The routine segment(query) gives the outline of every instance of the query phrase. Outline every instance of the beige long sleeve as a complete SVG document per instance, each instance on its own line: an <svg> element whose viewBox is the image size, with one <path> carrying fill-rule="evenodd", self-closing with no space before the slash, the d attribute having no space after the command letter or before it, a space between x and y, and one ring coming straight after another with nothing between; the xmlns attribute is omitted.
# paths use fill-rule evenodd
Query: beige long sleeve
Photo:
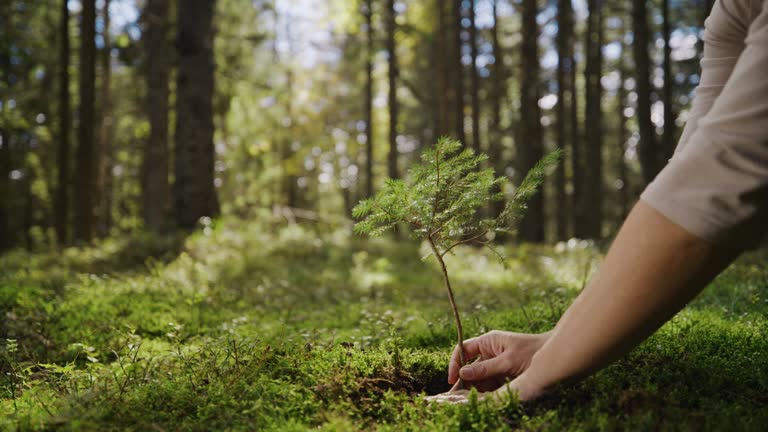
<svg viewBox="0 0 768 432"><path fill-rule="evenodd" d="M696 236L709 241L739 247L752 246L768 229L768 11L767 0L717 0L705 25L705 47L700 85L697 89L690 117L672 160L645 190L641 198L668 218Z"/></svg>

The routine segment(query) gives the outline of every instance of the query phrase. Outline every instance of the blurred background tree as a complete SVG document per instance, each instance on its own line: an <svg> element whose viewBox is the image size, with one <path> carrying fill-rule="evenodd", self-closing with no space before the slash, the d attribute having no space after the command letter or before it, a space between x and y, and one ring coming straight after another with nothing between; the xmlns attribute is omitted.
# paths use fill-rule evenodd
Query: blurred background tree
<svg viewBox="0 0 768 432"><path fill-rule="evenodd" d="M585 0L195 0L194 7L170 0L8 0L0 3L0 250L14 247L41 248L146 230L157 233L193 228L201 218L229 215L247 219L268 208L290 221L305 219L344 220L359 200L371 196L387 178L404 174L422 150L445 134L489 155L487 166L516 180L545 153L557 146L566 150L565 160L547 180L543 194L533 201L521 226L520 240L551 242L576 237L600 240L611 235L643 188L669 158L687 114L698 75L702 26L712 2ZM485 211L498 214L503 202Z"/></svg>

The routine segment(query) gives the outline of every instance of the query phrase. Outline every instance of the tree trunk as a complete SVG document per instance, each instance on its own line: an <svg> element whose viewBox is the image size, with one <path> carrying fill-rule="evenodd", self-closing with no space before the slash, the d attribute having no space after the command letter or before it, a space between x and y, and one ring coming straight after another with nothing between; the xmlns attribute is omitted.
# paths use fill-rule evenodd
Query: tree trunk
<svg viewBox="0 0 768 432"><path fill-rule="evenodd" d="M96 169L95 136L95 19L96 10L94 0L82 0L82 9L80 61L80 104L78 133L79 141L76 155L75 198L75 210L74 239L81 241L88 242L92 239L94 232L94 217Z"/></svg>
<svg viewBox="0 0 768 432"><path fill-rule="evenodd" d="M374 186L373 163L374 157L373 134L373 66L374 48L373 15L373 0L366 0L363 11L366 24L367 45L366 58L366 77L364 109L365 122L366 126L366 161L365 170L366 182L365 197L372 197L374 192Z"/></svg>
<svg viewBox="0 0 768 432"><path fill-rule="evenodd" d="M651 108L650 95L651 91L650 78L650 61L648 48L649 34L647 19L646 2L642 0L633 0L632 16L633 22L635 70L637 102L637 119L640 138L639 147L639 156L643 177L646 184L650 183L658 172L658 163L659 155L656 143L654 126L651 121Z"/></svg>
<svg viewBox="0 0 768 432"><path fill-rule="evenodd" d="M603 134L602 115L602 87L601 83L602 71L602 51L603 37L602 0L587 0L589 12L586 39L586 58L585 75L586 97L585 122L586 126L584 185L583 203L585 208L589 208L589 217L584 218L584 226L583 237L599 239L601 237L603 213L602 204L603 199L602 176L602 138Z"/></svg>
<svg viewBox="0 0 768 432"><path fill-rule="evenodd" d="M563 5L567 7L564 11L563 20L568 23L568 37L573 42L569 46L570 68L567 73L570 92L570 126L571 170L573 191L571 204L572 214L572 235L578 238L584 237L584 220L588 215L588 210L584 198L584 191L585 185L582 137L580 132L579 113L579 90L577 86L577 65L575 57L575 34L574 19L572 3L568 1Z"/></svg>
<svg viewBox="0 0 768 432"><path fill-rule="evenodd" d="M26 250L31 252L33 247L32 232L32 227L34 223L34 196L32 192L32 185L34 181L34 172L29 164L25 163L25 174L23 179L24 195L24 210L23 215L24 221L23 228Z"/></svg>
<svg viewBox="0 0 768 432"><path fill-rule="evenodd" d="M494 169L496 176L505 175L505 164L503 160L501 124L501 108L502 98L506 91L504 76L503 56L499 36L498 0L493 0L492 7L492 12L494 23L491 32L492 46L494 61L491 71L491 79L492 91L490 95L491 112L490 123L488 126L490 139L488 146L488 153L490 162ZM502 212L505 205L504 201L500 200L493 204L492 215L497 216Z"/></svg>
<svg viewBox="0 0 768 432"><path fill-rule="evenodd" d="M167 0L147 0L145 12L146 27L145 31L146 43L147 67L146 71L147 87L146 109L150 125L150 133L144 151L142 191L143 217L146 228L155 232L160 232L165 228L170 202L168 131L170 55L168 35L169 25L169 5Z"/></svg>
<svg viewBox="0 0 768 432"><path fill-rule="evenodd" d="M454 112L456 125L455 136L462 144L466 145L466 138L464 124L464 69L462 61L462 7L462 1L453 1L453 17L452 22L454 42L452 56L454 63L453 71L454 77L453 81L455 100Z"/></svg>
<svg viewBox="0 0 768 432"><path fill-rule="evenodd" d="M45 184L46 191L51 191L52 196L55 200L55 190L53 176L55 170L51 169L55 163L55 129L51 129L51 138L44 141L45 145L35 145L34 138L27 139L25 163L25 185L26 189L25 214L25 232L27 248L31 251L35 245L32 228L36 225L46 231L53 226L53 215L47 201L39 199L35 191L35 183L39 182ZM54 104L50 103L51 94L55 94L55 83L58 75L52 73L46 73L40 81L39 91L35 102L46 119L52 119L55 115L52 111ZM57 10L45 13L45 20L48 27L49 40L56 40L61 30L57 27ZM56 71L57 58L53 56L44 62L45 71ZM38 159L37 165L32 161L32 155Z"/></svg>
<svg viewBox="0 0 768 432"><path fill-rule="evenodd" d="M536 19L538 11L537 0L522 0L522 27L520 91L521 95L521 121L520 138L517 142L518 184L525 175L543 156L542 131L540 120L540 109L538 105L539 95L539 64L537 38L539 33ZM544 203L543 190L530 200L525 216L521 222L520 237L523 241L535 242L544 242Z"/></svg>
<svg viewBox="0 0 768 432"><path fill-rule="evenodd" d="M435 60L436 66L436 101L439 106L437 136L450 136L465 144L466 138L464 130L463 96L463 67L461 61L461 2L457 1L436 0L439 20L436 38L437 55Z"/></svg>
<svg viewBox="0 0 768 432"><path fill-rule="evenodd" d="M617 92L618 128L617 138L618 146L617 170L621 184L619 192L619 203L620 213L617 218L623 221L628 212L630 185L624 156L626 152L627 129L626 118L624 114L626 92L624 85L626 78L626 67L624 61L626 47L623 35L621 37L621 53L618 60L619 64L620 84Z"/></svg>
<svg viewBox="0 0 768 432"><path fill-rule="evenodd" d="M212 102L214 86L213 29L212 25L215 0L190 0L179 10L177 43L178 60L176 114L176 147L174 196L176 219L179 226L186 229L193 228L201 217L213 217L219 215L219 205L214 183L214 161L215 157L213 141L214 128Z"/></svg>
<svg viewBox="0 0 768 432"><path fill-rule="evenodd" d="M109 31L110 21L109 8L110 0L104 0L102 13L103 19L103 25L102 36L104 44L100 57L102 77L101 82L101 112L99 116L98 128L99 134L97 150L96 207L96 234L102 237L107 236L111 222L111 130L112 123L111 80L111 44Z"/></svg>
<svg viewBox="0 0 768 432"><path fill-rule="evenodd" d="M55 203L55 228L59 245L64 245L68 243L69 190L70 182L70 125L71 120L69 87L70 83L69 71L70 45L68 0L61 0L61 6L60 32L61 44L59 54L60 63L59 68L59 141L57 158L58 172L58 182Z"/></svg>
<svg viewBox="0 0 768 432"><path fill-rule="evenodd" d="M287 206L291 208L298 208L299 202L298 180L295 165L293 161L294 155L293 145L294 133L294 116L293 112L294 78L293 70L289 68L286 75L286 89L287 97L285 109L288 117L292 121L286 131L288 135L284 137L282 147L282 166L285 171L283 196L285 196ZM287 35L290 41L290 30Z"/></svg>
<svg viewBox="0 0 768 432"><path fill-rule="evenodd" d="M0 162L0 253L13 245L12 236L9 229L10 219L10 189L9 174L11 170L10 151L10 136L4 124L0 123ZM5 103L1 110L6 110ZM5 69L5 61L1 66ZM3 52L2 56L6 56Z"/></svg>
<svg viewBox="0 0 768 432"><path fill-rule="evenodd" d="M7 148L9 136L4 127L0 127L0 138L3 144L0 148L0 183L0 252L4 251L12 246L11 236L9 232L10 212L10 191L8 178L10 170L10 150Z"/></svg>
<svg viewBox="0 0 768 432"><path fill-rule="evenodd" d="M18 236L15 235L13 220L12 196L10 174L13 167L13 147L18 146L18 134L14 134L11 128L12 124L7 120L11 117L8 101L13 83L11 79L13 68L10 46L4 42L0 49L0 80L4 81L0 84L5 90L0 96L1 105L0 110L0 252L10 248L14 246ZM0 10L0 22L5 33L3 39L13 40L14 30L9 6L1 5ZM11 137L17 135L16 140Z"/></svg>
<svg viewBox="0 0 768 432"><path fill-rule="evenodd" d="M480 153L482 149L480 133L480 112L479 89L479 77L477 67L478 48L477 43L477 29L475 20L476 16L476 0L470 0L470 8L469 12L470 20L470 27L469 32L470 36L471 58L471 64L470 68L471 78L471 93L472 115L472 146L476 153Z"/></svg>
<svg viewBox="0 0 768 432"><path fill-rule="evenodd" d="M277 134L277 150L279 154L282 176L279 183L280 187L277 194L279 203L290 208L297 208L299 204L299 197L297 167L293 160L294 156L293 144L294 136L294 117L293 109L294 87L294 73L291 65L286 63L286 78L283 107L285 113L284 117L290 120L288 126L281 129L284 133ZM283 33L287 47L288 58L292 58L294 54L294 49L291 25L292 21L289 13L287 19L283 20L285 25ZM273 47L274 62L281 65L281 57L277 47L280 41L276 32ZM273 9L274 23L281 22L277 9ZM305 174L311 177L313 173L309 172Z"/></svg>
<svg viewBox="0 0 768 432"><path fill-rule="evenodd" d="M388 173L389 177L395 179L399 177L398 172L397 128L398 124L398 110L397 89L399 73L395 39L396 25L396 13L394 0L388 0L387 5L386 19L387 39L387 50L389 58L388 78L389 86L388 98L389 116L389 143L390 147L388 157Z"/></svg>
<svg viewBox="0 0 768 432"><path fill-rule="evenodd" d="M0 108L0 253L12 246L9 229L10 217L10 189L9 174L11 170L10 151L10 135L4 120L7 116L6 111L9 109L3 94L2 105ZM10 82L11 62L10 53L7 47L0 45L0 77L3 81L3 87L10 93ZM4 4L0 10L0 19L5 31L10 28L11 15Z"/></svg>
<svg viewBox="0 0 768 432"><path fill-rule="evenodd" d="M674 101L673 100L673 80L671 60L671 49L670 42L671 26L669 14L669 0L662 0L662 35L664 40L663 63L664 84L663 91L664 117L664 124L663 147L662 158L659 162L659 169L665 165L667 160L672 156L676 144L675 139L676 133Z"/></svg>
<svg viewBox="0 0 768 432"><path fill-rule="evenodd" d="M558 64L556 74L558 86L558 100L556 110L557 121L556 132L557 147L564 150L568 145L569 137L568 133L570 116L568 106L572 101L573 88L570 84L570 70L572 66L572 52L570 0L558 0L558 31L556 41L558 56ZM566 190L566 169L565 160L557 166L555 174L556 198L556 207L557 239L561 241L568 239L569 235L568 216L570 214Z"/></svg>
<svg viewBox="0 0 768 432"><path fill-rule="evenodd" d="M437 120L435 128L438 137L452 134L453 129L451 126L452 121L450 116L451 92L449 66L446 61L449 50L448 28L447 21L448 23L446 4L445 0L435 0L437 13L437 30L435 38L435 53L434 57L435 71L435 81L434 88L437 113Z"/></svg>

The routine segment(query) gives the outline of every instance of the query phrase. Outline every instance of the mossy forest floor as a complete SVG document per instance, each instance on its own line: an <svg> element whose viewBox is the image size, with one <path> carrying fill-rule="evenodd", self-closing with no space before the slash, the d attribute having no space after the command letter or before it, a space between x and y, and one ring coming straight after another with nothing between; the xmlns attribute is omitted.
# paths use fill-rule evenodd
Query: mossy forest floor
<svg viewBox="0 0 768 432"><path fill-rule="evenodd" d="M447 360L455 339L451 314L435 261L421 261L427 250L407 241L358 239L343 230L315 229L262 222L225 221L181 241L140 238L106 240L93 247L33 253L17 251L0 256L0 430L189 431L260 430L598 430L766 430L768 426L768 254L747 254L705 290L703 294L644 344L610 367L577 384L565 386L539 401L495 407L479 401L460 406L427 404L421 396L447 390ZM468 338L494 328L534 333L551 328L600 261L600 254L584 243L574 242L556 247L507 246L505 266L488 253L472 248L460 249L448 262Z"/></svg>

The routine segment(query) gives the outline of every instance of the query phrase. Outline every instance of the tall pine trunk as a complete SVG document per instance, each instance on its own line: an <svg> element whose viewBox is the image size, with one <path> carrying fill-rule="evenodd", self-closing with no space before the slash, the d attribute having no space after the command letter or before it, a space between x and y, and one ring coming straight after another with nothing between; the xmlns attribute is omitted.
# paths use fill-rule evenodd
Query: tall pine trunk
<svg viewBox="0 0 768 432"><path fill-rule="evenodd" d="M662 160L659 161L659 169L665 165L667 160L672 156L676 145L675 140L676 132L674 103L673 98L673 82L670 39L671 27L669 12L669 0L662 0L662 36L664 41L663 62L664 85L663 90L664 118L664 126L663 145Z"/></svg>
<svg viewBox="0 0 768 432"><path fill-rule="evenodd" d="M435 69L434 92L434 100L436 101L437 117L435 128L437 137L441 136L450 135L452 131L450 114L451 92L449 66L446 62L449 44L447 18L448 12L445 0L435 0L435 6L437 13L437 29L435 37L435 48L434 59Z"/></svg>
<svg viewBox="0 0 768 432"><path fill-rule="evenodd" d="M366 78L364 97L364 118L366 126L366 153L365 176L366 180L365 193L365 197L372 197L374 189L373 161L374 157L373 134L373 66L374 48L373 15L373 0L366 0L363 11L366 24L367 45L365 66Z"/></svg>
<svg viewBox="0 0 768 432"><path fill-rule="evenodd" d="M517 142L518 182L522 176L532 168L543 155L542 130L540 119L541 115L538 103L540 93L539 86L539 64L537 39L539 34L537 20L538 9L537 0L522 0L522 31L520 91L521 95L520 138ZM522 240L533 242L544 242L544 202L543 191L530 200L527 211L520 226L520 236Z"/></svg>
<svg viewBox="0 0 768 432"><path fill-rule="evenodd" d="M32 192L32 185L35 180L35 173L31 167L27 164L25 167L25 175L23 180L24 194L24 209L23 213L24 223L23 228L26 251L32 251L33 243L33 239L31 230L34 223L34 196Z"/></svg>
<svg viewBox="0 0 768 432"><path fill-rule="evenodd" d="M389 137L388 174L390 178L398 178L398 161L397 138L398 119L399 109L397 97L397 90L399 73L395 39L396 25L396 12L394 0L387 0L386 21L388 62L388 79L389 87L388 96L389 118Z"/></svg>
<svg viewBox="0 0 768 432"><path fill-rule="evenodd" d="M80 102L78 134L79 140L76 155L75 198L75 213L74 236L76 240L88 242L92 239L94 231L96 179L95 128L95 69L96 62L95 31L95 19L96 15L95 0L82 0L80 64Z"/></svg>
<svg viewBox="0 0 768 432"><path fill-rule="evenodd" d="M111 140L112 112L111 89L111 41L109 32L110 20L109 8L111 0L104 0L102 12L103 21L102 38L104 46L100 54L101 86L100 92L101 108L98 119L98 135L97 148L95 209L96 217L96 235L103 237L107 235L111 224L111 203L112 197L111 172Z"/></svg>
<svg viewBox="0 0 768 432"><path fill-rule="evenodd" d="M215 157L213 141L214 128L212 102L214 86L213 29L212 25L215 0L188 0L179 8L177 41L178 57L176 112L176 145L174 197L177 224L182 228L193 228L201 217L213 217L219 215L219 204L214 185L214 161Z"/></svg>
<svg viewBox="0 0 768 432"><path fill-rule="evenodd" d="M282 165L285 173L284 179L283 194L288 207L293 208L298 208L299 204L300 196L298 188L298 179L296 170L293 160L295 156L295 152L293 148L293 141L295 136L294 131L293 99L294 95L294 73L290 65L286 75L286 96L285 111L288 117L291 121L289 127L285 129L287 134L283 137L281 152ZM288 37L290 40L290 31L288 31Z"/></svg>
<svg viewBox="0 0 768 432"><path fill-rule="evenodd" d="M556 130L556 142L558 148L565 149L568 145L569 135L570 117L569 104L573 102L572 94L574 89L570 84L570 70L573 66L572 49L572 42L570 0L558 0L558 31L556 39L558 55L558 62L556 77L558 85L558 100L556 110L557 121ZM556 201L557 213L556 211L557 239L562 241L569 237L569 208L566 190L566 163L559 163L555 172Z"/></svg>
<svg viewBox="0 0 768 432"><path fill-rule="evenodd" d="M571 203L572 227L572 234L578 238L584 237L584 220L588 215L588 209L584 199L585 180L584 175L585 169L582 138L579 120L579 90L577 86L577 72L575 36L575 28L572 2L565 2L566 9L564 15L564 22L568 22L568 33L572 43L569 47L569 52L571 67L567 74L567 77L571 91L570 116L570 130L571 170L573 191Z"/></svg>
<svg viewBox="0 0 768 432"><path fill-rule="evenodd" d="M491 29L491 37L494 62L491 71L491 82L492 90L490 96L491 113L488 127L490 139L488 145L488 153L490 162L494 169L497 177L505 174L505 163L503 160L502 135L501 128L501 110L502 98L506 91L502 48L500 43L499 32L498 0L493 0L492 6L493 26ZM493 203L492 214L497 217L502 211L505 205L504 201L500 200Z"/></svg>
<svg viewBox="0 0 768 432"><path fill-rule="evenodd" d="M633 0L632 15L634 40L633 40L637 102L637 119L640 138L639 147L639 156L643 178L646 184L650 183L658 172L658 163L659 155L656 143L655 132L651 119L651 108L650 95L651 91L650 74L650 60L648 48L649 38L649 32L647 19L646 2L642 0Z"/></svg>
<svg viewBox="0 0 768 432"><path fill-rule="evenodd" d="M621 52L618 59L619 81L619 86L617 92L617 107L618 121L617 144L618 157L617 158L617 171L621 185L619 192L619 212L618 219L623 220L626 216L628 211L630 187L627 166L624 157L626 151L627 129L626 118L624 114L626 91L624 87L626 79L626 68L624 60L626 45L624 41L624 36L622 33L621 38Z"/></svg>
<svg viewBox="0 0 768 432"><path fill-rule="evenodd" d="M452 19L449 21L452 23L453 51L450 56L453 60L453 66L451 69L453 73L453 92L455 104L454 106L455 128L454 134L457 139L466 145L466 138L464 124L464 69L462 61L462 7L462 1L454 1L452 8Z"/></svg>
<svg viewBox="0 0 768 432"><path fill-rule="evenodd" d="M28 175L26 177L28 189L27 212L28 227L26 231L28 248L34 246L35 235L31 229L36 225L45 230L52 228L55 230L55 207L56 191L55 170L51 169L56 163L57 149L57 129L52 127L50 141L44 148L34 145L31 140L28 146L29 153L40 159L39 167L28 157L26 162ZM55 105L50 103L51 95L58 95L56 85L58 78L58 73L46 73L40 83L39 94L37 98L41 113L48 119L53 119L57 115L53 112ZM46 13L46 20L49 25L48 35L51 40L58 40L60 32L57 22L60 17L58 8ZM45 184L46 189L51 192L51 197L54 201L50 203L39 198L35 192L35 180ZM46 70L57 72L58 57L54 56L45 62ZM54 49L58 54L58 49Z"/></svg>
<svg viewBox="0 0 768 432"><path fill-rule="evenodd" d="M477 68L478 46L476 20L476 0L470 0L470 11L469 9L470 24L469 33L470 37L471 59L470 71L471 85L472 124L472 148L478 153L482 151L480 128L479 76Z"/></svg>
<svg viewBox="0 0 768 432"><path fill-rule="evenodd" d="M436 72L435 97L438 107L438 119L436 127L438 136L450 136L464 143L466 139L463 126L463 68L460 57L461 43L461 20L460 2L456 1L435 0L438 19L438 30L436 36L436 48L437 52L435 57Z"/></svg>
<svg viewBox="0 0 768 432"><path fill-rule="evenodd" d="M0 109L0 226L0 253L14 245L10 229L10 220L11 216L10 199L11 194L9 176L11 169L11 148L10 135L7 124L3 121L7 116L8 105L3 98L3 103ZM1 76L5 82L3 84L4 88L9 89L10 85L9 79L10 75L11 65L10 53L4 49L0 49L0 70ZM10 15L4 15L4 28L9 28L5 25L10 19Z"/></svg>
<svg viewBox="0 0 768 432"><path fill-rule="evenodd" d="M170 50L168 37L169 23L169 7L168 0L148 0L145 7L147 67L146 71L147 89L146 108L150 126L150 133L144 149L142 188L143 217L146 228L155 232L160 232L165 228L170 204L168 132L169 98Z"/></svg>
<svg viewBox="0 0 768 432"><path fill-rule="evenodd" d="M58 176L55 203L55 229L59 245L65 245L68 241L69 188L70 184L70 127L71 121L69 88L70 82L69 70L70 48L69 17L68 0L61 0L60 9L60 26L59 75L59 141L57 158Z"/></svg>
<svg viewBox="0 0 768 432"><path fill-rule="evenodd" d="M279 154L282 173L279 190L277 194L279 203L283 204L292 209L299 208L299 196L297 170L296 165L293 160L295 155L293 144L295 135L294 126L294 108L293 104L294 92L294 72L291 64L286 64L285 72L286 78L284 94L282 103L286 118L290 120L288 126L283 128L283 133L278 135L277 149ZM294 50L291 16L287 13L287 18L283 20L284 24L283 36L287 46L287 58L293 58ZM274 62L281 64L281 57L277 47L279 41L276 32L273 47ZM274 22L277 23L281 21L278 10L274 9ZM308 172L308 176L313 176L313 172Z"/></svg>
<svg viewBox="0 0 768 432"><path fill-rule="evenodd" d="M602 150L603 129L602 118L602 87L601 82L603 58L602 54L603 34L603 9L602 0L588 0L589 15L586 36L586 58L585 75L586 97L585 120L586 127L585 132L586 139L584 144L585 158L583 208L589 208L589 217L584 217L584 231L580 233L583 237L599 239L601 237L603 214L603 196L602 177L603 173Z"/></svg>

